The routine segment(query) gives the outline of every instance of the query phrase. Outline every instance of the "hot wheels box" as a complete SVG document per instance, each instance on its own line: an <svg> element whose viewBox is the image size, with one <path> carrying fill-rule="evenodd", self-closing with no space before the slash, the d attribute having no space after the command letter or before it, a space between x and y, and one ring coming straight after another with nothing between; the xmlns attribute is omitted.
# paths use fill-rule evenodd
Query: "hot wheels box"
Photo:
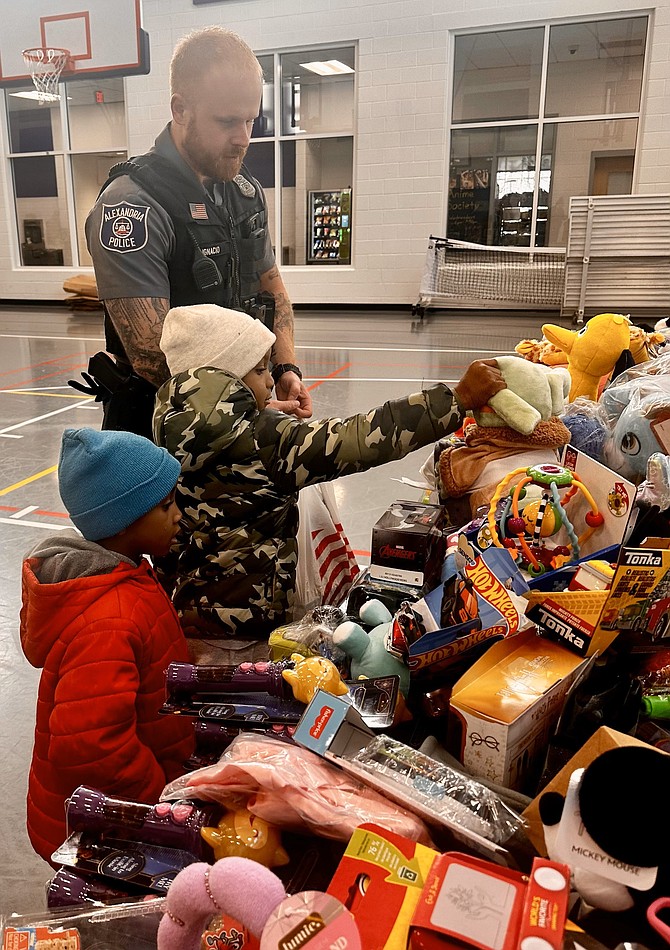
<svg viewBox="0 0 670 950"><path fill-rule="evenodd" d="M373 527L370 572L373 579L417 586L432 586L439 578L445 551L444 532L444 515L442 507L406 501L396 501L381 517Z"/></svg>
<svg viewBox="0 0 670 950"><path fill-rule="evenodd" d="M530 627L532 622L525 617L526 603L522 596L529 587L506 549L493 547L480 551L463 536L459 540L459 551L465 564L459 573L461 585L470 593L471 618L449 626L441 626L445 615L444 602L445 592L442 584L412 607L420 614L427 633L410 646L408 664L414 677L431 676L438 672L443 673L473 660L496 641Z"/></svg>

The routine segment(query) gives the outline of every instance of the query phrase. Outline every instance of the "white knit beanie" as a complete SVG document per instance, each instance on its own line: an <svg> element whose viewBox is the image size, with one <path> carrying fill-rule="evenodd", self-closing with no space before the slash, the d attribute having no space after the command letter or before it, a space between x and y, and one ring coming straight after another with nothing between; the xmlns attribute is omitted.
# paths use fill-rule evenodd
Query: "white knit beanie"
<svg viewBox="0 0 670 950"><path fill-rule="evenodd" d="M240 311L228 309L212 304L174 307L168 311L163 326L160 345L172 375L203 366L212 366L243 377L259 363L275 342L276 337L262 322Z"/></svg>

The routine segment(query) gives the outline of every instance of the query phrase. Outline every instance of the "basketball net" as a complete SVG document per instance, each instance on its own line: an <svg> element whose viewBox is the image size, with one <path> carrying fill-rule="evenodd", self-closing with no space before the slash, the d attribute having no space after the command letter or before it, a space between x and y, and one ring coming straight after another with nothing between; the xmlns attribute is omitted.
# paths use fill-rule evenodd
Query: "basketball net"
<svg viewBox="0 0 670 950"><path fill-rule="evenodd" d="M59 101L60 95L56 92L62 71L71 62L70 51L62 48L39 47L26 49L22 51L24 62L31 74L33 82L38 94L38 98L41 103Z"/></svg>

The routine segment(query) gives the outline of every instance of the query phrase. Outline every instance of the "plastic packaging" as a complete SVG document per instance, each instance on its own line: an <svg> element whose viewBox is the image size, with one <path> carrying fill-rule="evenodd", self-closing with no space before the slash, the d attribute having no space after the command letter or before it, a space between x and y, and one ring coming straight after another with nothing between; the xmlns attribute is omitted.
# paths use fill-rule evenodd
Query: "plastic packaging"
<svg viewBox="0 0 670 950"><path fill-rule="evenodd" d="M406 837L426 843L431 841L427 829L418 817L392 803L357 779L346 774L308 750L260 735L246 734L235 739L217 764L180 777L166 787L161 798L167 800L190 798L218 802L224 805L240 794L247 796L247 807L250 812L277 826L298 831L306 829L316 835L347 841L357 826L366 822L372 822Z"/></svg>
<svg viewBox="0 0 670 950"><path fill-rule="evenodd" d="M344 653L333 644L332 634L334 630L345 618L344 612L337 607L325 605L310 610L300 621L282 626L273 631L269 639L270 655L274 661L290 658L292 653L297 652L307 656L316 654L331 660L340 669L345 669L347 662Z"/></svg>
<svg viewBox="0 0 670 950"><path fill-rule="evenodd" d="M442 817L498 844L504 844L523 824L523 819L504 803L494 792L462 773L432 758L385 735L381 735L372 740L351 760L368 771L382 774L387 783L412 790L412 796L435 813L437 819Z"/></svg>
<svg viewBox="0 0 670 950"><path fill-rule="evenodd" d="M155 898L101 907L89 907L30 915L16 915L0 917L1 947L62 947L71 950L127 950L131 947L135 950L155 950L158 926L162 917L163 899Z"/></svg>
<svg viewBox="0 0 670 950"><path fill-rule="evenodd" d="M66 803L66 818L68 833L77 832L101 833L126 840L142 842L189 851L203 861L210 857L210 852L201 835L201 827L213 824L218 816L218 809L211 806L197 807L193 802L182 801L171 804L164 802L153 805L142 804L110 797L97 790L82 785L75 789Z"/></svg>

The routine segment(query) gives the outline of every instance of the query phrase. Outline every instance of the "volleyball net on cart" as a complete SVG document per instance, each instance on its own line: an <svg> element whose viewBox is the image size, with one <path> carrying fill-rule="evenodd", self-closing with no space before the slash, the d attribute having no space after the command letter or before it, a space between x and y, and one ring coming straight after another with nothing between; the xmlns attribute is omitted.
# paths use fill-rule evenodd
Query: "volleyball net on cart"
<svg viewBox="0 0 670 950"><path fill-rule="evenodd" d="M560 248L528 248L487 246L430 236L417 303L412 307L412 313L422 317L427 308L487 307L491 309L559 309L563 301L565 277L565 250Z"/></svg>

